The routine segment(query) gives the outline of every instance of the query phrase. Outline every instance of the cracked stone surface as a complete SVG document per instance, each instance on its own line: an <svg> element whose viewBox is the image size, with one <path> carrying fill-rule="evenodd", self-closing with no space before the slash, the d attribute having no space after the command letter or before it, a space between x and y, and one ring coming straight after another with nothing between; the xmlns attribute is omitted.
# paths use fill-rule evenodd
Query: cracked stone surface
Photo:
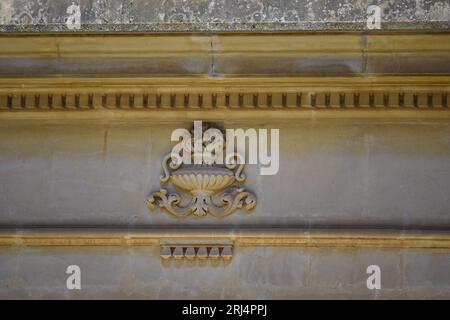
<svg viewBox="0 0 450 320"><path fill-rule="evenodd" d="M183 0L10 0L0 0L0 32L140 32L207 31L215 32L232 31L324 30L366 30L368 16L367 9L369 5L378 5L381 10L381 29L448 29L450 25L450 0L292 0L197 0L193 1ZM81 27L76 29L69 29L66 23L73 11L68 10L69 6L79 6Z"/></svg>

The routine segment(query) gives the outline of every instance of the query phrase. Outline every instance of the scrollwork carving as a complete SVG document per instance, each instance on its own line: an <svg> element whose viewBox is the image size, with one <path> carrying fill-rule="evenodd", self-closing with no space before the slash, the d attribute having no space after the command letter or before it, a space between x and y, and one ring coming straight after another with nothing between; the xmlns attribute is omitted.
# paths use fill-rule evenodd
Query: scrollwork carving
<svg viewBox="0 0 450 320"><path fill-rule="evenodd" d="M163 173L160 178L161 184L172 184L181 193L175 192L170 192L165 188L151 194L147 199L147 205L150 210L155 210L157 206L172 215L179 218L186 217L192 215L199 217L203 217L209 215L221 218L227 216L240 209L248 211L252 210L256 205L256 198L254 194L246 190L240 183L244 182L247 176L243 173L245 166L244 161L239 161L240 154L232 154L231 156L235 161L224 164L209 163L193 164L184 164L180 161L175 163L169 153L162 159L162 167ZM188 198L187 204L182 204L182 198ZM192 157L197 156L193 153Z"/></svg>

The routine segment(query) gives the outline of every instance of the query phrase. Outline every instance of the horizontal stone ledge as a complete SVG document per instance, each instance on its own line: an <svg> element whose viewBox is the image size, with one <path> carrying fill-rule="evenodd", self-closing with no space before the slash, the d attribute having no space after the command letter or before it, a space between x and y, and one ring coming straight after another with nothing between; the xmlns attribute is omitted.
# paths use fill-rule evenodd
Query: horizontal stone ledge
<svg viewBox="0 0 450 320"><path fill-rule="evenodd" d="M0 33L7 34L21 33L26 34L34 33L37 34L45 33L70 34L95 34L102 33L106 34L129 33L171 33L176 32L193 33L202 33L219 32L223 33L260 32L296 32L300 31L309 32L321 32L326 31L341 32L358 31L375 32L378 30L368 29L366 21L355 22L351 21L319 21L289 22L270 21L266 22L226 22L174 23L151 23L147 22L141 23L131 23L127 24L121 23L96 24L94 23L88 24L86 23L82 24L79 30L71 30L67 28L66 24L61 23L57 24L40 24L26 25L20 24L0 25ZM396 21L383 23L380 30L385 31L433 31L440 30L445 31L450 28L450 22L446 20L439 21L427 20L419 20L417 21Z"/></svg>
<svg viewBox="0 0 450 320"><path fill-rule="evenodd" d="M20 94L0 94L0 112L13 111L90 111L94 109L141 110L172 109L176 110L185 109L272 109L282 108L299 109L341 108L359 109L370 108L383 108L448 109L450 105L450 92L443 91L439 92L372 92L368 91L362 92L318 92L299 91L293 92L255 92L242 93L236 92L202 93L145 93L77 94L54 94L50 93Z"/></svg>
<svg viewBox="0 0 450 320"><path fill-rule="evenodd" d="M292 92L304 90L312 90L337 92L341 91L346 92L369 90L377 92L384 91L392 92L400 90L407 92L430 92L450 91L450 75L380 75L330 76L260 76L250 75L234 76L190 75L161 76L149 75L119 75L111 76L103 74L94 74L87 77L82 75L52 76L45 75L37 76L0 76L0 92L4 94L9 92L13 94L28 93L50 93L54 94L97 93L185 93L244 92L263 92L267 91L282 92Z"/></svg>
<svg viewBox="0 0 450 320"><path fill-rule="evenodd" d="M180 110L269 109L298 109L311 110L327 108L334 109L348 109L363 110L372 108L381 109L448 109L450 105L450 76L372 76L370 77L193 77L132 77L118 78L100 77L86 78L82 77L0 78L0 112L59 111L130 110Z"/></svg>
<svg viewBox="0 0 450 320"><path fill-rule="evenodd" d="M270 229L243 229L239 230L207 229L174 230L170 229L134 230L73 230L60 228L51 230L39 229L26 229L4 230L0 231L0 246L33 246L37 247L46 246L156 246L167 245L167 243L180 243L186 246L190 245L197 240L204 242L206 240L224 242L233 241L235 246L246 246L253 247L257 246L314 247L326 247L357 248L361 247L392 248L450 249L450 231L422 231L343 229L339 230L319 229L314 230Z"/></svg>
<svg viewBox="0 0 450 320"><path fill-rule="evenodd" d="M310 33L292 32L288 33L226 34L217 33L199 34L141 34L137 33L121 34L0 34L0 75L7 76L72 75L76 74L90 76L99 74L116 75L160 75L164 76L181 75L207 75L211 76L256 75L289 76L310 75L323 76L387 74L394 75L428 74L446 75L450 74L450 33L446 31L436 32L398 32L370 33L364 32L334 33Z"/></svg>
<svg viewBox="0 0 450 320"><path fill-rule="evenodd" d="M144 110L104 110L82 111L34 111L0 112L0 123L14 125L52 124L61 125L73 123L82 124L115 123L151 124L158 123L176 123L183 121L201 120L206 121L233 121L237 122L249 120L262 121L284 121L330 119L347 119L352 120L363 119L386 120L432 119L438 121L450 121L450 109L418 109L412 108L396 109L392 108L354 109L308 109L276 109L262 110L228 109L220 110L216 109L182 110L156 110L152 111Z"/></svg>

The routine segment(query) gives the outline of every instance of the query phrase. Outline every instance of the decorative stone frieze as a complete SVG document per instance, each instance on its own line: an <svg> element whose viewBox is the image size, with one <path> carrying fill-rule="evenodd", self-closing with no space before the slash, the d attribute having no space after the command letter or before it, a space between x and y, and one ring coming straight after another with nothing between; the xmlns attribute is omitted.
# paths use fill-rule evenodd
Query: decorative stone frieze
<svg viewBox="0 0 450 320"><path fill-rule="evenodd" d="M75 92L70 94L38 93L4 94L0 94L0 112L11 111L65 111L124 110L145 110L149 111L166 110L180 111L185 110L212 110L229 109L260 110L283 109L311 110L328 108L357 110L373 108L382 109L398 108L411 110L418 109L448 109L450 105L450 94L446 89L436 92L431 89L427 92L415 91L410 92L372 91L347 91L343 90L338 92L326 91L322 88L318 88L314 91L302 90L278 92L279 88L272 88L264 92L242 92L230 91L226 93L209 91L194 93L185 92L175 93L137 93L125 92L113 94L101 93L79 93Z"/></svg>

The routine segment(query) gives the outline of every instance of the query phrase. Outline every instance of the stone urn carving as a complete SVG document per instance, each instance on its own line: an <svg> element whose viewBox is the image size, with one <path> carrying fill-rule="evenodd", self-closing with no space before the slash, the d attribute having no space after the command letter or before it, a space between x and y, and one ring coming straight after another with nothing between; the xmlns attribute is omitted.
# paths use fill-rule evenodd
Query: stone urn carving
<svg viewBox="0 0 450 320"><path fill-rule="evenodd" d="M232 164L208 164L204 162L200 164L178 164L172 161L171 153L164 157L162 162L163 174L160 179L162 184L166 184L170 183L182 192L181 194L175 192L171 193L166 189L163 188L159 191L152 194L147 200L147 205L150 210L154 210L156 206L158 206L169 213L177 217L185 217L191 215L202 217L209 214L216 217L224 217L229 215L239 209L252 210L256 204L256 197L251 193L245 190L241 184L245 181L246 177L243 173L245 164L235 162ZM189 200L187 204L182 205L182 195ZM193 159L200 155L192 154Z"/></svg>

